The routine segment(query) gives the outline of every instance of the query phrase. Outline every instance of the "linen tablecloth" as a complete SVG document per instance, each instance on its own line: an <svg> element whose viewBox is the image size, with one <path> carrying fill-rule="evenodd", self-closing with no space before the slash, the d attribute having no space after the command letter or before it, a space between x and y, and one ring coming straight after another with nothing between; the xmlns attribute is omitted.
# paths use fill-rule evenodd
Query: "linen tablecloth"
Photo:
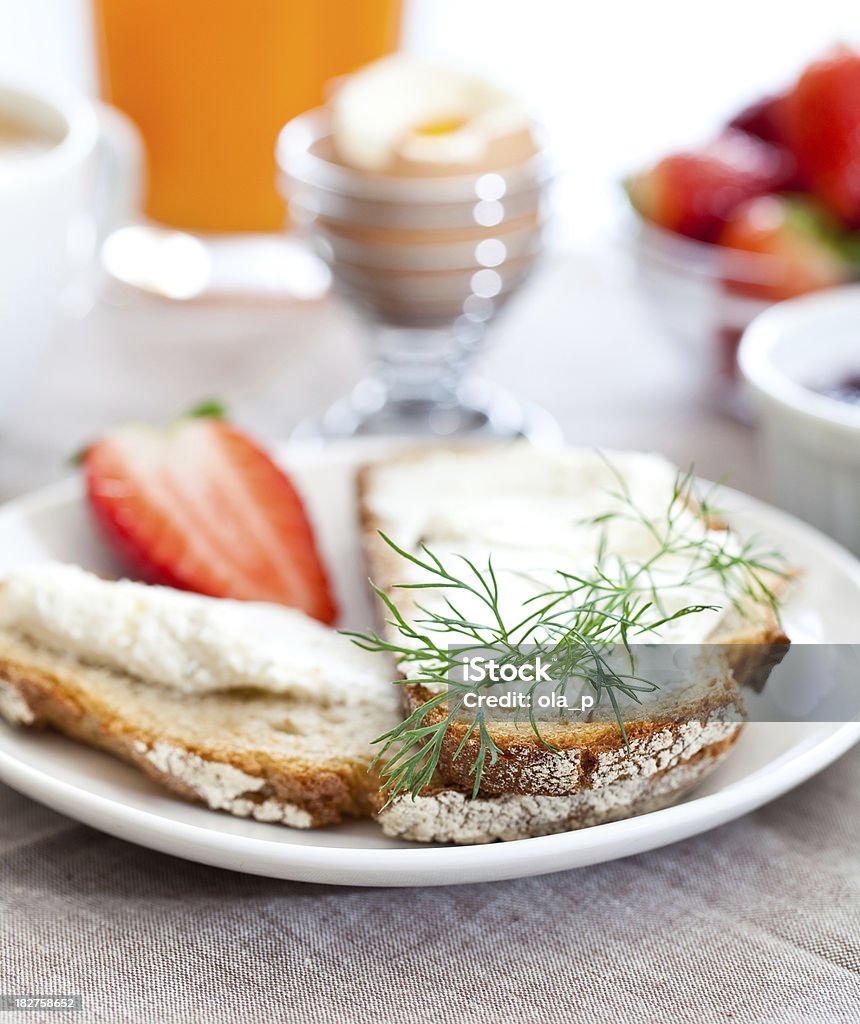
<svg viewBox="0 0 860 1024"><path fill-rule="evenodd" d="M542 1021L678 1024L859 1022L860 1014L860 750L855 750L801 788L737 822L669 848L588 869L508 882L421 890L328 888L256 879L187 863L101 835L0 786L0 993L80 993L86 1009L73 1020L100 1022L306 1022ZM133 416L165 419L209 394L226 398L241 422L272 438L344 390L361 359L350 321L331 305L290 317L104 306L68 327L20 415L0 433L0 500L62 475L65 457L115 419ZM560 262L508 317L490 354L490 373L556 413L572 443L654 448L714 479L733 467L732 484L758 494L762 487L750 431L710 411L699 388L702 355L675 349L651 325L616 263L591 256ZM0 1022L60 1021L62 1014L0 1014Z"/></svg>
<svg viewBox="0 0 860 1024"><path fill-rule="evenodd" d="M0 786L0 992L79 992L85 999L84 1021L138 1024L233 1022L502 1022L507 1021L642 1024L723 1024L727 1022L854 1024L860 1019L860 821L855 804L860 787L860 750L855 750L803 787L735 823L671 847L599 866L530 879L420 890L332 888L265 880L207 868L140 849L80 826ZM39 1014L19 1014L20 1022L39 1020Z"/></svg>

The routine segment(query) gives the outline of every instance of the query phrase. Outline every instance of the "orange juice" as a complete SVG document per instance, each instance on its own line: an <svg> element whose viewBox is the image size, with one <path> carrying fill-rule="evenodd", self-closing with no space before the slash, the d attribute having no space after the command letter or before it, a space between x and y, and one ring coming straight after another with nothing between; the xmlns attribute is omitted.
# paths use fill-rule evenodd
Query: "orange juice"
<svg viewBox="0 0 860 1024"><path fill-rule="evenodd" d="M391 51L397 44L401 0L94 0L103 97L129 115L142 132L147 152L148 170L147 214L162 223L191 230L224 232L276 230L283 225L286 211L276 188L275 142L285 121L323 100L327 82Z"/></svg>

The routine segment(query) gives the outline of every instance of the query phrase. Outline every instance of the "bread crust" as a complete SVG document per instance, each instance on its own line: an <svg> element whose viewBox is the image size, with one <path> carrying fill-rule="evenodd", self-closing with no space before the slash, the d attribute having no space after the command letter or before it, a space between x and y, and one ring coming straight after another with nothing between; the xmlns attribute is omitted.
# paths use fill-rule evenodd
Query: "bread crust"
<svg viewBox="0 0 860 1024"><path fill-rule="evenodd" d="M376 816L386 834L411 841L470 844L515 840L594 826L661 809L677 801L696 786L723 761L735 743L743 726L726 724L727 734L703 745L691 753L686 745L688 738L682 735L667 744L658 741L650 759L641 750L627 765L639 769L650 763L662 765L653 771L633 771L625 775L609 775L602 785L581 788L565 795L543 795L508 793L472 798L471 793L438 782L414 798L410 795L399 795L389 803L380 795ZM680 759L673 759L671 751L679 746L688 753Z"/></svg>
<svg viewBox="0 0 860 1024"><path fill-rule="evenodd" d="M742 706L738 693L726 693L723 698L715 694L683 709L674 720L625 722L627 744L616 722L572 723L554 727L549 723L541 723L541 735L555 750L541 742L527 722L514 729L509 724L493 723L488 727L499 752L494 763L485 762L479 792L486 796L506 794L540 796L562 796L588 789L599 788L604 778L641 770L636 758L647 749L655 736L669 737L669 746L684 737L678 764L684 760L692 745L697 747L696 732L704 736L714 723L726 727L719 741L721 753L739 737ZM453 723L447 728L437 772L446 785L471 792L474 780L470 770L479 755L479 740L471 736L455 756L469 727L467 723ZM407 714L430 699L432 692L421 685L404 684L404 707ZM441 704L424 719L428 725L443 721L447 715L447 708Z"/></svg>

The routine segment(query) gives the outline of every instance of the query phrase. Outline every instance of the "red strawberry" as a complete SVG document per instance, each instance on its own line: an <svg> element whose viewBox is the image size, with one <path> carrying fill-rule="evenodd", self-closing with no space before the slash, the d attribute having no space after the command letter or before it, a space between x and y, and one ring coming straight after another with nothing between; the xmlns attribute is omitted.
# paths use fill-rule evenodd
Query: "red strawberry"
<svg viewBox="0 0 860 1024"><path fill-rule="evenodd" d="M815 195L848 227L860 226L860 54L841 49L829 57L810 65L781 104L780 117L785 139L795 158L801 175Z"/></svg>
<svg viewBox="0 0 860 1024"><path fill-rule="evenodd" d="M779 146L784 145L781 108L785 98L780 95L766 97L748 106L738 113L729 123L728 128L742 131L766 142Z"/></svg>
<svg viewBox="0 0 860 1024"><path fill-rule="evenodd" d="M767 258L742 266L742 271L732 270L735 262L730 252L724 257L724 285L730 292L770 301L777 301L844 282L852 276L852 266L840 252L838 235L826 216L809 203L797 198L763 196L748 201L737 208L727 221L719 237L719 246Z"/></svg>
<svg viewBox="0 0 860 1024"><path fill-rule="evenodd" d="M259 446L230 424L215 418L183 418L164 430L136 423L117 428L87 450L84 463L89 502L96 521L107 539L145 580L218 597L275 602L297 607L327 624L335 619L336 609L303 503L287 476Z"/></svg>
<svg viewBox="0 0 860 1024"><path fill-rule="evenodd" d="M793 154L787 147L784 135L783 110L785 99L783 94L766 97L742 110L729 123L728 128L746 133L773 146L779 151L784 167L784 179L780 184L780 189L784 191L807 192L807 185L799 171Z"/></svg>
<svg viewBox="0 0 860 1024"><path fill-rule="evenodd" d="M667 229L704 241L714 241L727 217L743 200L777 189L790 173L777 149L743 132L729 130L700 151L670 155L628 183L628 191L633 205L647 219Z"/></svg>

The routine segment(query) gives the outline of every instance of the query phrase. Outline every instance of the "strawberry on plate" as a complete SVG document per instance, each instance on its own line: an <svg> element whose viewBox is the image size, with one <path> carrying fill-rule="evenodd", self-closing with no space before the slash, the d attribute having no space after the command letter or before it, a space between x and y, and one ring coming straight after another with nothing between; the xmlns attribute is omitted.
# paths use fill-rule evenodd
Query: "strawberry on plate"
<svg viewBox="0 0 860 1024"><path fill-rule="evenodd" d="M212 596L279 603L298 608L328 624L335 619L336 609L311 526L301 500L289 478L254 441L226 421L209 415L185 417L162 429L135 423L120 426L89 447L83 458L89 506L105 538L144 580Z"/></svg>
<svg viewBox="0 0 860 1024"><path fill-rule="evenodd" d="M733 252L727 251L723 257L723 282L727 291L769 301L777 301L846 282L854 276L854 266L846 256L848 244L826 214L805 198L767 195L755 198L744 203L731 213L717 240L722 248L763 257L740 268Z"/></svg>
<svg viewBox="0 0 860 1024"><path fill-rule="evenodd" d="M627 182L628 193L634 206L644 218L666 229L706 242L714 242L729 214L746 199L778 189L792 172L780 150L745 132L730 129L701 150L675 154L665 157L649 170L641 173Z"/></svg>
<svg viewBox="0 0 860 1024"><path fill-rule="evenodd" d="M826 207L848 227L860 227L860 54L842 47L826 58L810 65L781 103L779 115L785 140L795 158L802 178Z"/></svg>

